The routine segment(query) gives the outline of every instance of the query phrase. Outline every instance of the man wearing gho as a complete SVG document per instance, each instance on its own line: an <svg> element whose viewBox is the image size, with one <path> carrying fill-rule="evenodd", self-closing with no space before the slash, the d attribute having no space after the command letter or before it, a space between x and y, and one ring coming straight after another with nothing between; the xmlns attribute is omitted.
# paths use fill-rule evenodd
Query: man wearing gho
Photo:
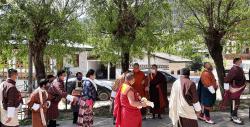
<svg viewBox="0 0 250 127"><path fill-rule="evenodd" d="M242 60L239 58L235 58L233 61L234 65L233 66L227 75L224 80L226 82L224 83L229 83L229 87L230 86L228 90L225 91L230 93L229 99L232 100L231 107L231 121L232 121L237 124L243 124L243 121L238 117L238 113L237 113L240 103L240 97L244 90L246 86L245 81L246 81L243 69L242 68Z"/></svg>
<svg viewBox="0 0 250 127"><path fill-rule="evenodd" d="M8 72L8 79L0 85L0 93L1 95L0 100L2 103L0 104L1 110L1 123L2 123L1 127L17 127L19 126L18 115L18 106L22 103L22 99L21 94L17 89L16 86L16 82L18 75L17 70L13 69L9 69Z"/></svg>
<svg viewBox="0 0 250 127"><path fill-rule="evenodd" d="M174 83L171 90L170 100L169 107L169 116L171 120L174 127L178 126L179 127L198 127L197 115L199 116L201 111L201 107L199 102L198 100L198 96L195 83L189 79L190 74L190 70L186 68L185 68L180 72L182 72L182 76L177 80Z"/></svg>

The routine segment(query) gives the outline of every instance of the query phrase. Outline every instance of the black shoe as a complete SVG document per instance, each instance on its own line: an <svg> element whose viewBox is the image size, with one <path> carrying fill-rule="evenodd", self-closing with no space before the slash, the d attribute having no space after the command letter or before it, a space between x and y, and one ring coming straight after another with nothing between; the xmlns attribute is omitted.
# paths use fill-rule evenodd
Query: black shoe
<svg viewBox="0 0 250 127"><path fill-rule="evenodd" d="M49 127L56 127L56 121L54 120L50 120L48 125L46 126Z"/></svg>

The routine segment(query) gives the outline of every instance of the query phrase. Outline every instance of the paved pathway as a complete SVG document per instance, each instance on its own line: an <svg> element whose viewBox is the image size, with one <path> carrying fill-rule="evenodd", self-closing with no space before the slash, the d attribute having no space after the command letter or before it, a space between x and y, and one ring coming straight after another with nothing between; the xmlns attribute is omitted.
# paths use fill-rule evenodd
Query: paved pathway
<svg viewBox="0 0 250 127"><path fill-rule="evenodd" d="M248 118L248 110L240 110L239 112L239 116L245 121L245 125L241 126L236 125L231 122L230 123L229 114L225 112L215 112L211 114L217 124L213 125L209 125L203 122L199 122L199 127L250 127L250 122ZM167 116L164 116L164 118L160 120L158 119L152 120L154 119L148 119L144 121L143 122L143 127L172 127L170 120ZM95 118L94 123L94 127L113 127L112 122L112 118ZM77 127L73 125L72 126L72 121L61 121L60 124L61 126L59 127ZM32 127L30 126L25 126L28 127Z"/></svg>

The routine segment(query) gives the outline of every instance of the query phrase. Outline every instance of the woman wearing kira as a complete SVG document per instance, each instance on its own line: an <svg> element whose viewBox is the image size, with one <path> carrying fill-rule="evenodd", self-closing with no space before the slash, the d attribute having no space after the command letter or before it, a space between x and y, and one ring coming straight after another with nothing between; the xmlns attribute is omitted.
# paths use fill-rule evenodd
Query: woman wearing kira
<svg viewBox="0 0 250 127"><path fill-rule="evenodd" d="M41 79L38 84L39 84L39 86L31 95L31 97L28 103L28 105L32 110L32 127L47 127L46 119L46 115L47 109L48 109L50 105L50 101L48 101L49 97L49 96L45 88L48 83L48 80L44 79Z"/></svg>
<svg viewBox="0 0 250 127"><path fill-rule="evenodd" d="M86 76L87 78L83 83L83 90L80 99L78 103L79 103L79 111L77 125L79 127L93 127L93 109L94 101L96 100L97 96L97 87L94 81L95 77L95 71L92 69L91 69L87 72Z"/></svg>

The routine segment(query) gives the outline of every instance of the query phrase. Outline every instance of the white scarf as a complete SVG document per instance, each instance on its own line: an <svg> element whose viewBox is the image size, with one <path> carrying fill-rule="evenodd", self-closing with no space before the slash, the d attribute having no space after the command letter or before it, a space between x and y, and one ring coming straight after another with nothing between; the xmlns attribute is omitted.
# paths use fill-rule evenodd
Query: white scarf
<svg viewBox="0 0 250 127"><path fill-rule="evenodd" d="M47 99L48 97L48 92L47 94L46 90L42 89L39 87L34 91L35 95L37 92L39 94L40 106L40 113L43 126L46 126L46 121L43 109L43 100L42 93L45 92L46 96Z"/></svg>
<svg viewBox="0 0 250 127"><path fill-rule="evenodd" d="M90 81L95 88L97 92L97 86L95 82L91 79L89 78L85 78Z"/></svg>
<svg viewBox="0 0 250 127"><path fill-rule="evenodd" d="M176 80L178 81L175 81L172 87L170 98L169 107L169 116L174 126L178 126L179 117L187 118L190 119L197 120L197 117L193 107L188 104L183 96L182 88L180 79Z"/></svg>

